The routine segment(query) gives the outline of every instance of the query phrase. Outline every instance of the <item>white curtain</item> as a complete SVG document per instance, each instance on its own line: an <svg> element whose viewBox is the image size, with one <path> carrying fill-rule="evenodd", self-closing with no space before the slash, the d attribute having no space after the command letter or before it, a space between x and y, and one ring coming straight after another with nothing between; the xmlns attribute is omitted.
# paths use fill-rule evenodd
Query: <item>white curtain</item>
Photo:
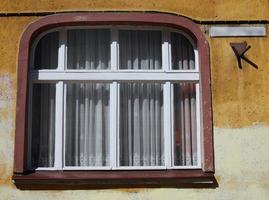
<svg viewBox="0 0 269 200"><path fill-rule="evenodd" d="M195 62L194 49L192 45L188 39L182 35L178 33L171 33L171 41L172 61L172 69L181 70L186 70L195 69Z"/></svg>
<svg viewBox="0 0 269 200"><path fill-rule="evenodd" d="M66 116L65 161L65 166L109 166L109 115L109 84L93 83L67 83Z"/></svg>
<svg viewBox="0 0 269 200"><path fill-rule="evenodd" d="M161 84L155 83L122 83L120 86L120 158L120 165L125 166L157 166L164 165L163 130L163 88Z"/></svg>
<svg viewBox="0 0 269 200"><path fill-rule="evenodd" d="M35 55L34 68L37 69L56 69L58 64L58 58L59 38L59 33L57 32L47 33L43 38L41 38L36 47L35 51Z"/></svg>
<svg viewBox="0 0 269 200"><path fill-rule="evenodd" d="M31 166L35 168L38 167L54 167L54 157L55 135L55 84L34 84L33 87L32 113L32 132L31 151L32 155L31 156Z"/></svg>
<svg viewBox="0 0 269 200"><path fill-rule="evenodd" d="M68 30L67 49L67 68L70 69L95 69L93 70L110 69L110 31L107 29L79 29L77 30Z"/></svg>
<svg viewBox="0 0 269 200"><path fill-rule="evenodd" d="M174 142L175 140L174 147L174 164L179 166L183 166L187 165L189 166L193 165L197 165L197 138L196 115L196 87L195 83L179 83L173 84L173 88L174 98L173 97L174 104Z"/></svg>
<svg viewBox="0 0 269 200"><path fill-rule="evenodd" d="M134 30L133 30L119 30L119 38L120 60L120 69L152 70L161 69L162 61L161 45L162 41L161 32L159 31Z"/></svg>

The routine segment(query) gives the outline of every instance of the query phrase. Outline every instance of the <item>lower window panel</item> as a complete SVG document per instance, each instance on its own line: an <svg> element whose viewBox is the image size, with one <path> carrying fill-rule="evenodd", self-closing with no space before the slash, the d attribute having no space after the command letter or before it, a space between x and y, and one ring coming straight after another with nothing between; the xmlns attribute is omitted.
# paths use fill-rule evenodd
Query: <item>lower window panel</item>
<svg viewBox="0 0 269 200"><path fill-rule="evenodd" d="M53 167L54 165L55 138L55 90L56 88L54 83L47 83L45 84L34 84L32 88L32 105L31 120L32 124L31 129L31 144L30 148L31 154L31 167L37 168L38 167Z"/></svg>
<svg viewBox="0 0 269 200"><path fill-rule="evenodd" d="M162 84L158 83L120 83L120 97L119 115L120 117L119 124L120 166L164 166L164 145L163 116L163 89Z"/></svg>
<svg viewBox="0 0 269 200"><path fill-rule="evenodd" d="M197 166L197 143L198 145L197 136L197 113L196 90L196 83L174 83L173 86L173 114L174 128L173 126L174 134L174 166Z"/></svg>
<svg viewBox="0 0 269 200"><path fill-rule="evenodd" d="M109 166L110 164L109 140L110 140L109 134L110 130L109 131L110 107L109 84L101 83L67 83L66 92L66 113L65 148L65 166Z"/></svg>

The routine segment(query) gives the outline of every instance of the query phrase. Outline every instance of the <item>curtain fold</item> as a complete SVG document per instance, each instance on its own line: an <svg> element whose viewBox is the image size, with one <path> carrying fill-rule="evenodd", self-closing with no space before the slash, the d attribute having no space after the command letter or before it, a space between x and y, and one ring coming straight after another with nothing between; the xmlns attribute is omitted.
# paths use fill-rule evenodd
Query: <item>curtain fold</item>
<svg viewBox="0 0 269 200"><path fill-rule="evenodd" d="M119 129L120 133L120 166L159 166L164 165L163 132L163 88L161 84L157 83L120 83L120 125Z"/></svg>
<svg viewBox="0 0 269 200"><path fill-rule="evenodd" d="M175 32L171 33L171 41L172 61L172 69L177 70L191 70L195 69L195 62L194 49L192 45L188 39L184 36L178 33L173 33Z"/></svg>
<svg viewBox="0 0 269 200"><path fill-rule="evenodd" d="M195 83L179 83L173 84L174 102L174 142L174 164L177 166L188 166L197 165L197 138L196 115L196 87Z"/></svg>
<svg viewBox="0 0 269 200"><path fill-rule="evenodd" d="M67 166L108 166L110 162L109 157L109 116L110 111L109 107L109 84L97 83L67 83L66 116L66 129L65 164Z"/></svg>
<svg viewBox="0 0 269 200"><path fill-rule="evenodd" d="M31 151L32 155L31 156L31 164L33 168L40 167L54 167L54 160L55 138L55 84L33 84L33 97L32 104L33 102L32 113L32 130Z"/></svg>
<svg viewBox="0 0 269 200"><path fill-rule="evenodd" d="M119 30L119 43L120 65L120 69L124 69L147 70L154 70L161 69L162 65L162 56L161 49L162 51L161 45L162 41L161 32L159 31L137 30Z"/></svg>
<svg viewBox="0 0 269 200"><path fill-rule="evenodd" d="M73 30L68 30L67 37L67 69L78 69L97 70L110 69L110 29L75 29Z"/></svg>

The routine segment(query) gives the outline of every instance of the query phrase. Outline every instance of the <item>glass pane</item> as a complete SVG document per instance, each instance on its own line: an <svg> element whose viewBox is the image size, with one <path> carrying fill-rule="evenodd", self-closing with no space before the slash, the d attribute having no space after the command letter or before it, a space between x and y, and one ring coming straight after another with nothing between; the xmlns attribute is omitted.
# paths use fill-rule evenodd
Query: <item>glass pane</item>
<svg viewBox="0 0 269 200"><path fill-rule="evenodd" d="M31 166L35 168L38 167L54 167L54 158L55 136L55 84L33 84L32 105L32 123L31 146Z"/></svg>
<svg viewBox="0 0 269 200"><path fill-rule="evenodd" d="M119 43L120 65L120 69L149 70L154 70L161 69L162 63L162 54L161 49L162 51L161 44L162 42L161 31L137 30L119 30Z"/></svg>
<svg viewBox="0 0 269 200"><path fill-rule="evenodd" d="M172 61L172 69L175 70L194 70L195 68L195 62L194 49L192 45L187 38L182 35L178 33L171 33L171 41Z"/></svg>
<svg viewBox="0 0 269 200"><path fill-rule="evenodd" d="M197 165L197 137L196 114L196 87L195 83L177 83L173 85L173 90L174 98L173 96L174 108L173 112L174 122L174 165L179 166L193 166Z"/></svg>
<svg viewBox="0 0 269 200"><path fill-rule="evenodd" d="M110 69L110 30L106 29L83 29L79 30L77 29L75 30L69 30L68 33L67 46L68 50L67 51L67 69L89 69L93 70Z"/></svg>
<svg viewBox="0 0 269 200"><path fill-rule="evenodd" d="M67 83L66 110L66 115L65 162L65 166L109 166L109 115L110 111L109 107L109 84L99 83Z"/></svg>
<svg viewBox="0 0 269 200"><path fill-rule="evenodd" d="M36 47L35 51L34 68L37 69L56 69L58 65L58 59L59 39L59 33L57 32L47 33L44 37L41 38Z"/></svg>
<svg viewBox="0 0 269 200"><path fill-rule="evenodd" d="M119 137L120 153L119 151L120 159L120 166L159 166L164 165L164 151L163 116L163 89L162 84L156 83L122 83L120 86L120 112L119 110L120 118Z"/></svg>

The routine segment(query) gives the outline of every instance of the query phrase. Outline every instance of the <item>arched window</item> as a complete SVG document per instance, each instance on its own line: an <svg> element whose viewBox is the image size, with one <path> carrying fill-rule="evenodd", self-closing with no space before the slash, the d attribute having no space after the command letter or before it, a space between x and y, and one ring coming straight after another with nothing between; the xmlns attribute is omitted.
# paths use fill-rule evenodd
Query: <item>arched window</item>
<svg viewBox="0 0 269 200"><path fill-rule="evenodd" d="M16 135L15 158L15 173L32 172L26 177L36 176L45 172L56 176L61 171L63 178L82 169L86 175L79 177L89 181L94 173L101 180L108 178L114 181L116 175L122 179L127 178L126 171L131 178L144 180L151 179L179 178L183 172L189 174L190 178L211 177L213 170L212 127L208 46L199 28L191 21L181 17L164 14L116 13L74 13L45 17L30 25L22 37L19 56L18 89ZM143 174L143 170L147 170L147 175ZM14 175L14 181L19 180Z"/></svg>

